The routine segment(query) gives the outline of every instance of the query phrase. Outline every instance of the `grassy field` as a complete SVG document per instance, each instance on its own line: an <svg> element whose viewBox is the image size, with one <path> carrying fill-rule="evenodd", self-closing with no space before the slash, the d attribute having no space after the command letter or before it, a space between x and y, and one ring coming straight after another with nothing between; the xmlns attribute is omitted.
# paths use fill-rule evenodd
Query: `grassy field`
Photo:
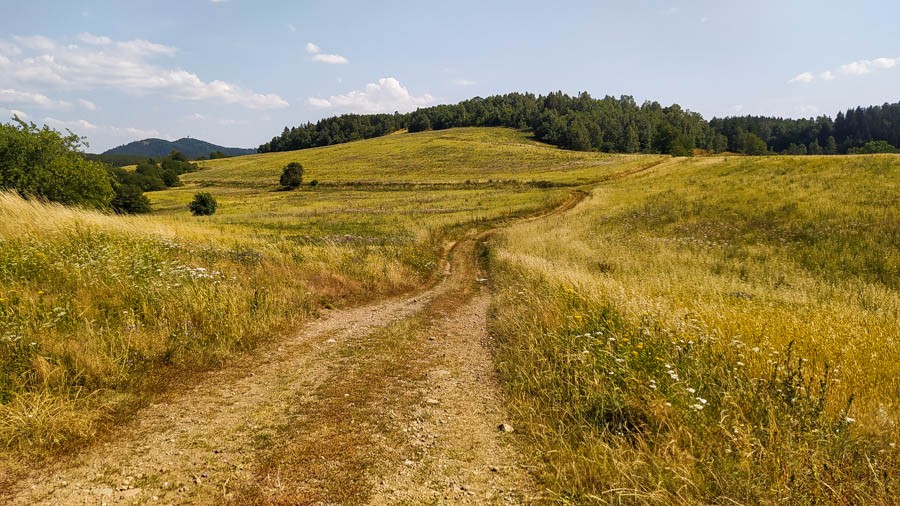
<svg viewBox="0 0 900 506"><path fill-rule="evenodd" d="M533 456L536 472L553 499L578 503L890 503L900 491L900 455L896 449L900 408L900 165L898 156L672 158L567 152L532 142L523 133L502 129L457 129L398 135L330 147L201 162L201 171L182 176L184 186L150 194L155 213L144 217L121 217L26 201L7 193L0 197L0 462L24 455L39 458L88 443L161 393L189 383L194 372L213 368L315 316L322 307L341 307L420 289L434 281L442 246L462 233L544 210L565 200L571 188L593 188L588 200L569 213L515 225L490 238L484 253L495 294L491 327L497 343L496 360L517 417L516 430ZM211 217L191 217L186 206L197 191L209 191L219 199L219 211ZM304 164L306 184L296 191L279 191L280 169L293 160Z"/></svg>
<svg viewBox="0 0 900 506"><path fill-rule="evenodd" d="M900 202L900 158L893 156L764 157L677 159L635 176L599 186L588 201L564 218L517 225L496 238L489 251L497 291L493 328L499 340L497 360L524 429L534 448L543 482L558 499L578 503L788 503L890 504L900 492L900 454L897 449L900 417Z"/></svg>
<svg viewBox="0 0 900 506"><path fill-rule="evenodd" d="M279 153L205 162L201 171L184 176L184 187L149 194L156 212L145 217L120 217L25 201L11 194L0 195L0 447L8 454L44 455L87 442L160 392L187 381L192 372L218 366L235 354L314 316L320 308L353 304L418 289L431 281L443 243L464 230L511 217L536 212L563 200L569 192L561 186L601 180L611 174L653 164L656 157L621 157L565 152L532 143L521 133L500 129L474 129L393 136L364 142L293 153ZM295 159L306 165L306 180L319 179L320 185L289 192L277 190L282 166ZM199 190L212 192L219 199L219 211L212 217L192 217L186 205ZM531 184L552 178L553 184ZM563 167L579 167L570 174Z"/></svg>

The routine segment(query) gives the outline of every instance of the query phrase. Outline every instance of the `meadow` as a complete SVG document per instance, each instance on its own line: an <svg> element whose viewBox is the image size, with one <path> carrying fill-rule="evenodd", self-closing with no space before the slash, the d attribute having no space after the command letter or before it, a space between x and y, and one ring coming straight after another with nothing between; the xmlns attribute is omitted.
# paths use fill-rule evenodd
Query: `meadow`
<svg viewBox="0 0 900 506"><path fill-rule="evenodd" d="M716 157L679 158L561 151L504 128L470 128L398 135L334 146L201 162L201 170L182 176L183 186L150 193L154 214L125 217L25 200L11 193L0 195L0 468L10 469L88 445L164 393L190 386L197 372L225 366L264 341L286 335L327 308L346 307L424 289L437 281L439 261L447 243L467 232L503 226L482 247L494 295L490 327L496 341L495 360L515 415L515 435L550 501L574 503L889 503L900 491L900 455L897 450L900 403L900 165L896 156ZM305 165L304 185L296 191L282 191L277 184L283 166L296 161ZM220 202L216 215L192 217L186 207L197 191L211 192ZM573 188L590 192L573 210L532 221L515 221L565 202Z"/></svg>
<svg viewBox="0 0 900 506"><path fill-rule="evenodd" d="M188 383L196 372L218 367L264 340L289 332L324 308L343 307L421 289L435 280L437 262L446 242L464 231L547 209L568 197L567 186L602 180L614 173L654 163L659 157L625 157L565 152L530 141L522 133L501 129L472 129L394 136L341 146L209 161L197 172L183 176L183 187L149 194L156 212L148 216L124 217L24 200L13 194L0 194L0 447L9 459L21 454L39 458L88 443L159 394ZM306 165L305 181L318 180L295 191L279 191L278 180L283 165L296 160ZM219 201L219 212L209 217L191 217L186 206L197 191L211 191Z"/></svg>
<svg viewBox="0 0 900 506"><path fill-rule="evenodd" d="M844 157L746 157L675 159L643 173L598 186L587 201L566 216L512 226L494 239L487 250L496 289L493 330L498 339L497 362L545 486L556 500L577 503L693 503L890 504L900 491L900 456L898 452L900 317L900 164L895 155Z"/></svg>

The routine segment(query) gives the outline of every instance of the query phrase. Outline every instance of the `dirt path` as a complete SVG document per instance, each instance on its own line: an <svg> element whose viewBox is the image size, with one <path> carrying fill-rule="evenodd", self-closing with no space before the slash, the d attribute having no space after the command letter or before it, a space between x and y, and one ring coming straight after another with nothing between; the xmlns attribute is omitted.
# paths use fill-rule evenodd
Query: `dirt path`
<svg viewBox="0 0 900 506"><path fill-rule="evenodd" d="M215 502L308 504L520 503L534 499L536 490L511 441L515 435L497 429L507 421L500 385L494 373L486 324L490 296L476 259L478 235L471 233L452 248L443 281L417 296L334 312L306 326L300 332L257 350L239 363L201 378L193 391L147 407L109 440L49 468L39 470L17 484L12 496L0 500L14 504L206 504ZM575 192L567 202L549 214L564 212L585 197Z"/></svg>

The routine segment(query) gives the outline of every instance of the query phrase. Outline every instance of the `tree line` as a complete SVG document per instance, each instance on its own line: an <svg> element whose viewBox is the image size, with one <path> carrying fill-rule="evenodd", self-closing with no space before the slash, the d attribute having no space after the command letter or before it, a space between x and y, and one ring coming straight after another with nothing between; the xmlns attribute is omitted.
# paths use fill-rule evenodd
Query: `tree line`
<svg viewBox="0 0 900 506"><path fill-rule="evenodd" d="M412 132L460 127L497 126L531 130L538 140L566 149L626 153L661 153L689 157L696 148L717 154L727 151L757 155L769 153L794 154L830 154L894 152L900 144L900 103L852 109L838 113L834 119L827 116L805 119L750 116L705 119L698 113L687 110L676 104L665 107L654 101L647 101L639 105L631 96L593 98L585 91L573 97L558 91L542 96L526 93L514 93L466 100L454 105L440 105L421 109L405 114L341 115L283 130L282 134L257 148L260 153L318 147L381 136L405 128Z"/></svg>
<svg viewBox="0 0 900 506"><path fill-rule="evenodd" d="M99 209L108 209L120 213L141 213L150 211L150 204L144 193L180 185L179 175L197 170L181 153L174 151L162 160L146 159L139 163L134 172L89 159L83 154L84 140L71 132L63 134L46 126L40 128L15 117L12 123L0 124L0 189L13 190L26 197L33 197L59 203Z"/></svg>

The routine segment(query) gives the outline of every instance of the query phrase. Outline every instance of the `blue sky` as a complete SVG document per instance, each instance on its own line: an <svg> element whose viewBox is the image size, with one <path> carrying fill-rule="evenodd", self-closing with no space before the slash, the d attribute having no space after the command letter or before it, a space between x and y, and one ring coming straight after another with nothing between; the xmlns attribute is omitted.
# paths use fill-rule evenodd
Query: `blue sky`
<svg viewBox="0 0 900 506"><path fill-rule="evenodd" d="M345 112L389 112L513 91L590 93L594 96L629 94L641 101L676 102L707 117L744 114L802 117L834 113L847 107L900 101L900 1L720 1L655 0L572 2L492 1L343 1L325 2L228 0L134 1L0 1L0 116L5 120L14 114L88 137L92 153L145 137L177 138L189 136L228 146L255 147L290 126Z"/></svg>

